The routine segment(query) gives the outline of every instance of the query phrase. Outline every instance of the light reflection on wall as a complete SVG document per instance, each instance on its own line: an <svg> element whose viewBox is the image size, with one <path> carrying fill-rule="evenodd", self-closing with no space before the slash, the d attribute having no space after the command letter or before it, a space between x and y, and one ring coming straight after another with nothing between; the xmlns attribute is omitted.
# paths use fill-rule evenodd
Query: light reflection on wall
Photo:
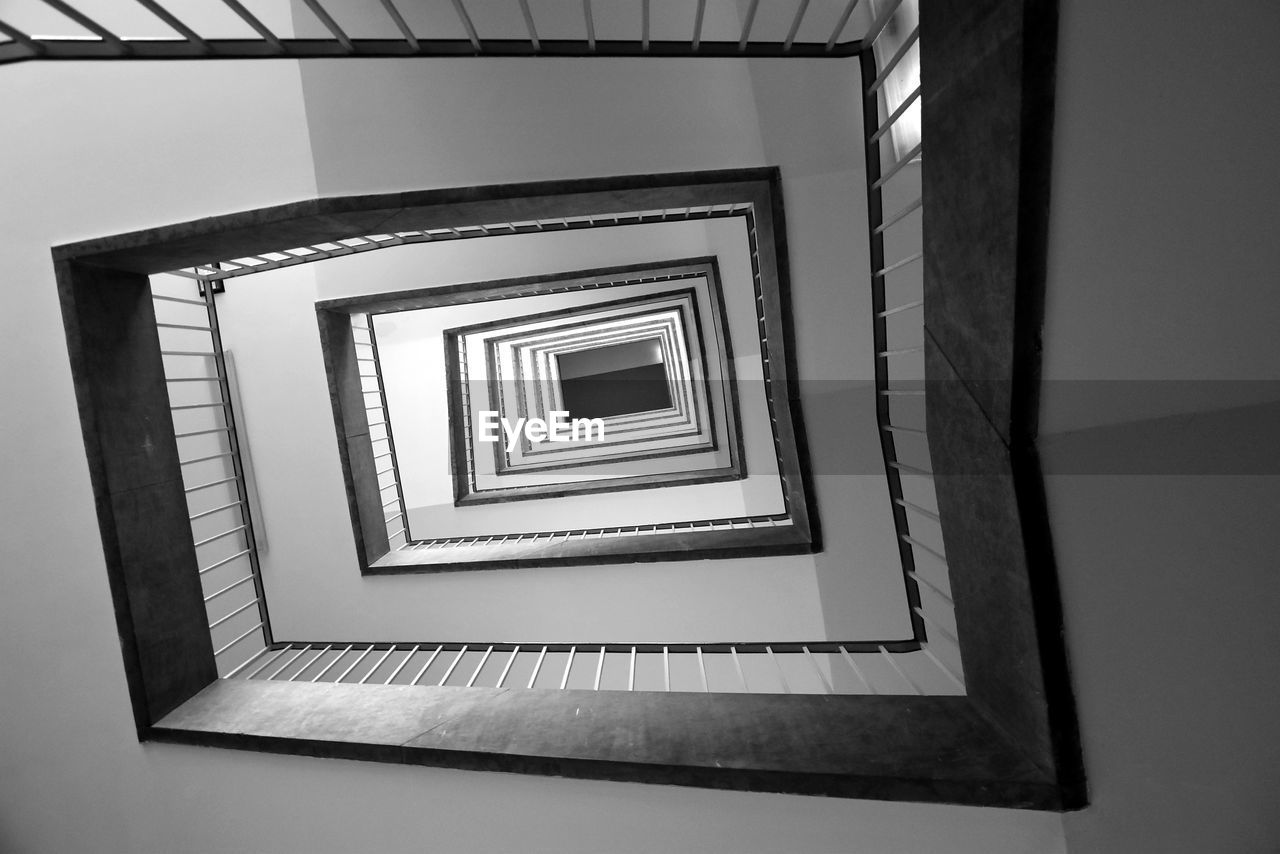
<svg viewBox="0 0 1280 854"><path fill-rule="evenodd" d="M884 68L919 25L919 0L903 0L874 45L877 68ZM920 46L917 40L898 63L886 80L881 90L886 102L885 115L892 115L912 94L920 86ZM903 158L921 141L921 101L918 97L895 122L891 131L895 160ZM878 14L878 7L884 7L889 0L872 0L872 12Z"/></svg>

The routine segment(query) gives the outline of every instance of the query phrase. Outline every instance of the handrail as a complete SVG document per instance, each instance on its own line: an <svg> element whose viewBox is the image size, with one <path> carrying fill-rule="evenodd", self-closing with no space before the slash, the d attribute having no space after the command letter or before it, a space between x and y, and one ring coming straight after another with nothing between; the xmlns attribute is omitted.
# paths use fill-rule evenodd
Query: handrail
<svg viewBox="0 0 1280 854"><path fill-rule="evenodd" d="M235 411L231 403L229 375L214 301L215 283L193 271L184 279L195 279L201 299L153 291L152 296L157 312L156 330L162 338L160 354L164 362L174 424L174 438L179 444L179 465L185 468L184 494L188 497L191 544L198 554L197 570L203 588L211 639L219 669L235 674L244 669L232 660L255 634L260 638L248 654L252 661L274 644L262 581ZM164 339L179 334L189 339L193 332L203 336L195 348L185 340L179 344ZM217 467L199 473L208 480L193 483L191 477L201 463ZM198 366L199 375L188 374L193 357L210 360ZM220 489L207 499L205 490ZM255 611L257 619L240 616Z"/></svg>
<svg viewBox="0 0 1280 854"><path fill-rule="evenodd" d="M518 672L522 690L660 691L665 692L821 694L898 694L953 693L964 690L963 681L947 663L925 647L902 651L900 642L818 642L634 644L552 643L479 643L287 642L275 644L252 657L262 665L240 678L296 681L315 671L307 681L377 686L384 685L460 688L512 688L511 675ZM236 678L246 669L247 662L225 677Z"/></svg>
<svg viewBox="0 0 1280 854"><path fill-rule="evenodd" d="M367 361L372 362L375 390L364 394L377 394L379 403L376 407L365 408L368 416L375 409L380 415L381 421L369 422L370 426L383 425L386 433L385 439L378 439L386 444L386 451L374 458L390 457L389 467L376 472L377 477L390 472L393 482L382 489L395 486L395 503L398 507L398 512L384 519L389 541L404 537L400 547L412 544L409 530L410 522L404 497L401 476L383 377L373 314L352 314L351 319L353 334L362 330L368 337L372 356ZM357 318L364 318L363 326L357 324ZM400 522L399 527L391 525L398 518Z"/></svg>
<svg viewBox="0 0 1280 854"><path fill-rule="evenodd" d="M265 645L270 646L273 640L265 590L263 584L248 490L241 450L241 437L238 430L234 408L228 404L223 409L228 443L236 493L243 529L260 619L260 624ZM224 403L231 400L230 381L221 336L215 299L215 287L206 281L202 289L209 321L211 342L218 379L219 397Z"/></svg>
<svg viewBox="0 0 1280 854"><path fill-rule="evenodd" d="M879 124L879 99L868 83L876 78L876 66L873 51L867 50L861 56L863 88L863 125L866 136L866 173L870 252L870 259L874 349L878 356L875 360L876 417L890 500L909 607L913 609L920 604L919 590L913 578L915 568L913 551L903 539L911 530L902 502L904 498L893 433L889 400L889 371L885 356L891 352L887 340L888 335L885 275L891 268L885 264L885 238L882 196L884 184L881 174L881 145L879 139L872 140L870 135ZM922 641L926 639L924 621L912 609L911 616L915 636Z"/></svg>
<svg viewBox="0 0 1280 854"><path fill-rule="evenodd" d="M927 453L928 432L924 423L895 422L892 401L917 399L928 405L927 389L890 386L890 358L923 354L926 348L914 340L889 341L889 317L920 317L922 331L925 300L897 293L898 305L887 306L886 289L891 276L896 282L912 271L909 266L924 258L923 214L925 198L912 189L891 216L884 215L884 198L886 191L922 153L922 142L918 141L903 155L897 155L892 130L895 124L920 97L921 87L917 84L895 107L883 86L912 47L920 50L918 25L900 40L883 67L877 67L875 43L882 36L896 31L890 25L904 0L888 0L868 32L868 47L861 56L872 301L877 417L883 458L912 624L920 649L950 683L963 688L963 678L930 650L930 632L958 653L961 642L947 625L954 625L954 603L947 585L921 572L916 565L917 551L928 556L930 566L948 566L941 547L924 541L925 534L913 528L913 521L923 528L942 525L941 513L904 496L903 477L916 478L915 489L934 492L933 473L930 469L900 461L897 441L923 443ZM901 236L908 227L919 236L920 250L888 263L884 239L890 234ZM879 650L896 671L898 664L885 646ZM899 320L894 322L899 334L905 327ZM882 163L886 158L890 164L882 173Z"/></svg>
<svg viewBox="0 0 1280 854"><path fill-rule="evenodd" d="M901 394L923 394L923 390L890 387L886 357L918 353L923 348L890 346L885 318L923 306L919 299L890 308L885 303L886 278L922 257L922 253L890 263L885 259L884 240L891 229L902 228L923 205L923 199L907 202L886 220L881 199L886 187L913 162L919 146L882 175L880 145L889 143L887 131L894 118L882 122L877 89L885 74L877 74L871 50L863 51L864 125L867 135L868 208L871 222L871 274L877 359L875 384L878 424L913 630L912 637L878 641L844 642L831 641L789 642L643 644L587 643L540 644L479 642L406 643L350 642L285 643L272 642L254 553L252 575L214 593L216 597L253 579L257 596L234 612L239 614L256 604L263 610L261 624L266 648L291 650L268 678L297 679L302 672L324 667L315 678L321 680L332 670L340 681L350 676L363 684L388 684L431 652L413 684L425 678L442 652L449 664L442 678L433 674L427 682L447 685L457 672L462 687L478 687L500 668L499 685L507 683L524 653L536 653L538 660L529 684L537 684L540 669L548 655L567 655L567 660L547 663L548 679L566 688L577 684L575 663L589 662L594 678L587 680L597 691L610 687L613 670L608 666L617 654L627 659L627 690L642 686L644 657L661 656L666 689L681 679L671 670L687 663L697 675L696 690L711 691L723 677L714 668L723 662L738 676L734 690L748 691L758 681L751 668L755 655L771 664L784 691L792 691L792 682L803 679L791 670L795 661L823 692L920 693L919 675L898 656L917 656L945 675L948 684L964 685L951 663L926 650L929 629L937 644L947 641L958 647L949 613L933 610L939 602L948 609L951 604L948 586L940 579L922 574L915 565L915 549L922 549L945 563L942 553L913 536L907 513L917 514L919 522L938 521L938 513L903 496L902 477L929 472L898 461L894 437L925 437L922 428L890 422L889 397ZM453 228L347 237L327 243L225 260L195 268L189 276L202 282L210 315L209 333L218 336L211 282L286 266L413 242L462 239L498 233L517 233L599 226L603 217L596 216L579 223L569 219L492 224L458 225ZM396 478L383 490L395 489L395 498L382 507L395 509L383 517L393 538L409 532L391 529L390 523L405 524L407 511L401 490L373 324L367 315L352 324L370 339L358 342L371 352L360 361L372 364L372 371L366 374L375 384L369 394L377 394L379 415L374 417L387 425L386 449L376 455L380 461L389 457L392 464L378 473ZM679 531L685 526L674 524L660 526L644 525L507 535L452 537L404 544L401 548L446 549L455 546L534 542L574 537L616 537L655 531ZM732 528L776 525L781 517L746 517L688 524L690 528L725 526ZM886 658L901 680L897 687L877 683L874 662ZM682 212L687 217L733 216L745 213L750 224L752 213L735 207ZM213 355L219 367L215 378L174 377L175 381L203 379L225 385L220 343L215 341ZM619 220L642 222L666 218L667 211L620 215ZM844 668L842 680L832 678L822 656L830 656ZM236 440L232 411L221 403L229 421L227 436ZM204 538L201 543L215 541L239 531L235 529ZM209 435L221 429L189 430L182 436ZM223 507L247 509L247 498L242 494L239 500ZM750 41L752 23L749 19L742 30L743 41ZM168 324L178 329L203 330L188 324ZM241 637L218 648L223 651L240 642ZM380 681L378 671L385 668L392 674ZM928 601L921 599L921 587L930 591ZM241 473L231 480L241 489ZM173 302L197 302L168 296ZM251 533L247 516L242 528ZM217 482L193 487L204 490ZM531 19L530 34L538 38ZM197 457L193 461L217 457ZM355 661L347 660L354 651Z"/></svg>
<svg viewBox="0 0 1280 854"><path fill-rule="evenodd" d="M323 35L291 38L271 29L240 0L222 0L222 5L255 34L246 38L213 38L198 26L171 13L156 0L138 0L142 8L175 34L172 38L133 38L108 29L76 7L74 0L44 0L69 23L54 34L34 35L1 20L0 30L9 40L0 44L0 64L32 60L263 59L340 58L344 57L507 56L792 57L849 57L857 55L869 38L841 38L860 0L848 0L834 21L815 21L807 0L800 2L786 32L759 33L755 15L760 0L750 0L735 38L706 38L706 0L698 0L688 38L654 40L651 35L659 26L649 0L633 0L632 33L625 39L598 40L591 0L583 0L580 20L535 21L534 7L526 0L517 0L498 10L511 16L511 27L525 30L524 38L490 38L480 31L464 0L452 0L453 10L466 36L461 38L432 38L415 31L393 0L380 0L378 17L386 17L399 36L391 38L361 38L343 28L320 0L303 0ZM807 15L816 29L830 28L827 36L798 41L800 25ZM871 23L871 30L884 26L882 20Z"/></svg>

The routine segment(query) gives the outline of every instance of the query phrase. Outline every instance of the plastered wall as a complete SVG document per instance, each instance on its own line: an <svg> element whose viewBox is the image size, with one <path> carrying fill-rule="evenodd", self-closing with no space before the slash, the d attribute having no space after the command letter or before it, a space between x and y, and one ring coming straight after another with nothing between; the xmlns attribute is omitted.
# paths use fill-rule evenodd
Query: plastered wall
<svg viewBox="0 0 1280 854"><path fill-rule="evenodd" d="M1022 812L743 794L433 770L138 743L131 719L49 257L49 247L63 242L310 197L316 189L297 64L275 63L51 64L0 68L0 107L7 119L0 143L0 236L6 261L0 277L7 308L1 313L0 440L6 470L0 496L0 563L5 583L0 612L0 850L19 852L226 852L562 851L1056 852L1063 850L1060 817ZM718 150L680 160L688 168L743 164L751 159Z"/></svg>
<svg viewBox="0 0 1280 854"><path fill-rule="evenodd" d="M1270 44L1280 32L1280 9L1265 2L1229 2L1207 11L1193 4L1067 2L1062 3L1042 419L1049 498L1093 807L1064 819L1071 852L1266 852L1279 846L1280 679L1276 678L1279 537L1280 464L1275 451L1280 297L1275 286L1280 253L1274 237L1280 173L1274 145L1280 114L1260 93L1277 91L1280 68Z"/></svg>

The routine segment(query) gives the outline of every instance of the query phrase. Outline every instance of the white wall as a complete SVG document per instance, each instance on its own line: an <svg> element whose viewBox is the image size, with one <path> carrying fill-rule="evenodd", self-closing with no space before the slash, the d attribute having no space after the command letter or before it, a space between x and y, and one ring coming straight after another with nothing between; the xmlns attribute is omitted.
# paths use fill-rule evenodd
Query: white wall
<svg viewBox="0 0 1280 854"><path fill-rule="evenodd" d="M1271 442L1256 440L1267 409L1211 410L1277 397L1274 384L1229 382L1280 378L1277 206L1280 178L1275 144L1280 117L1269 94L1280 89L1280 67L1272 44L1280 31L1280 7L1267 3L1091 3L1063 2L1045 349L1046 395L1043 408L1049 500L1093 806L1064 820L1070 850L1082 852L1264 852L1280 846L1280 722L1276 578L1280 480ZM1208 469L1245 441L1260 451L1254 476L1186 475ZM1141 448L1148 476L1127 474L1106 460L1112 447ZM1060 383L1056 380L1145 380L1145 384ZM1139 421L1181 411L1183 418Z"/></svg>
<svg viewBox="0 0 1280 854"><path fill-rule="evenodd" d="M1042 432L1052 433L1171 414L1255 403L1280 397L1280 348L1275 345L1280 299L1276 286L1280 244L1274 239L1280 171L1275 155L1280 116L1269 96L1280 83L1280 68L1269 45L1280 29L1280 9L1275 4L1242 0L1215 5L1211 14L1197 16L1194 4L1145 2L1099 5L1079 0L1063 3L1052 222L1054 249L1051 255L1043 376L1053 385L1042 412ZM1098 382L1111 380L1151 381L1139 384Z"/></svg>

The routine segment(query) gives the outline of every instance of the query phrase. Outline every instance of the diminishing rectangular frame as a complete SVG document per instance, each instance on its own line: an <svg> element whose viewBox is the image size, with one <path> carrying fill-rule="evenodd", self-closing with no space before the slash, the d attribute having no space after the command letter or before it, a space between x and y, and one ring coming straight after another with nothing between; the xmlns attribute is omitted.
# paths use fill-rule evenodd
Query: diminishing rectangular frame
<svg viewBox="0 0 1280 854"><path fill-rule="evenodd" d="M1051 580L1034 576L1028 562L1044 552L1042 505L1019 501L1036 489L1034 445L1013 455L999 447L979 478L964 473L938 478L939 498L957 512L943 517L950 555L957 557L955 599L969 692L963 697L750 695L507 691L216 680L192 549L184 514L158 512L182 499L177 456L170 438L154 448L143 436L171 436L156 340L130 331L150 321L147 275L309 242L458 222L459 213L480 223L542 217L564 205L586 211L599 193L628 190L663 206L681 186L694 186L724 200L752 191L763 205L778 182L777 170L748 170L315 200L57 247L54 256L81 419L136 724L142 739L393 762L768 791L1057 809L1080 806L1083 792L1070 708L1052 708L1064 675ZM966 400L943 396L929 414L943 424L950 415L979 431L982 426ZM778 276L786 269L781 210L758 210L757 227L778 243ZM948 442L951 459L965 450L963 430ZM777 365L782 383L794 376L794 364ZM434 724L450 720L447 741ZM988 548L999 529L1003 548ZM491 216L496 199L507 214ZM786 304L774 308L786 323ZM1006 630L1013 615L1019 631Z"/></svg>
<svg viewBox="0 0 1280 854"><path fill-rule="evenodd" d="M641 222L737 217L743 219L751 255L765 392L784 506L783 515L663 524L657 529L610 529L604 537L581 529L542 532L513 540L478 540L474 537L431 539L432 547L391 547L381 520L383 515L349 317L353 314L411 310L498 299L545 284L563 287L574 282L563 275L475 283L324 301L316 306L361 572L388 573L709 558L732 556L806 553L821 549L798 395L793 393L794 357L788 343L792 337L783 207L777 170L751 170L724 174L728 180L700 181L686 175L649 178L647 186L634 184L644 179L611 179L598 182L564 182L554 187L531 185L534 195L513 198L509 188L460 204L449 201L421 205L393 214L379 227L388 233L442 227L473 235L472 240L516 231L518 222L552 220L568 228L590 228ZM641 278L652 265L641 265L633 270ZM741 423L735 420L735 439L741 444ZM610 272L622 276L625 267ZM597 277L577 277L588 283Z"/></svg>
<svg viewBox="0 0 1280 854"><path fill-rule="evenodd" d="M669 397L666 407L642 413L621 413L603 418L613 438L604 446L629 445L628 435L651 425L687 430L682 435L697 435L709 425L699 422L700 408L693 404L690 394L696 382L705 389L706 381L688 378L674 343L677 339L688 340L690 330L701 333L701 319L695 307L677 308L661 322L648 318L654 299L671 299L671 292L655 296L638 297L543 314L540 320L601 312L606 309L620 312L619 318L633 321L620 333L626 342L644 338L657 341L664 358L661 385ZM487 340L489 392L486 396L494 405L490 408L519 417L536 416L547 418L551 409L568 410L554 384L560 379L554 367L559 353L566 350L585 350L600 346L602 340L591 332L599 323L588 319L567 327L557 327L547 331L555 342L538 341L534 347L522 339L511 366L518 371L523 365L520 356L527 356L537 374L532 378L515 379L501 386L493 369L506 345L522 337L517 333ZM539 459L563 457L553 448L538 448L526 437L517 443L518 456L496 445L494 455L496 473L564 468L564 463L539 464ZM487 329L471 327L447 330L448 341L456 344ZM587 465L610 461L614 455L579 455ZM699 445L714 451L717 444L710 437ZM613 427L622 424L623 440L617 439ZM522 325L526 318L511 318L510 325ZM678 295L688 301L693 299L691 290ZM583 326L582 337L572 334ZM475 377L474 367L468 375ZM604 342L614 337L605 335Z"/></svg>
<svg viewBox="0 0 1280 854"><path fill-rule="evenodd" d="M707 320L716 334L717 347L713 354L719 363L721 392L726 408L729 465L720 468L682 472L658 476L636 476L596 486L585 482L572 489L561 489L554 485L522 489L530 498L548 497L574 492L615 491L621 488L642 488L679 483L700 483L741 478L746 472L740 446L741 429L732 359L733 353L724 330L720 328L722 312L715 303L719 301L718 286L711 284L715 315ZM458 338L494 325L484 324L479 326L447 331L445 353L450 384L449 407L455 466L457 503L477 503L493 499L476 491L466 482L467 462L462 454L465 443L463 428L468 416L461 399L462 385L452 381L461 375L455 342ZM584 276L607 285L613 276L640 273L673 277L672 282L681 282L676 277L695 270L706 271L709 283L716 282L714 259L649 266L640 271L628 267ZM620 306L615 300L588 304L581 308L526 318L530 320L573 315L583 311L619 307L628 309L652 303L656 296L628 300ZM697 334L700 359L706 359L704 331L695 307L691 317L686 320ZM714 415L707 413L703 429L711 431L709 443L698 443L696 451L717 450ZM651 450L627 453L622 459L644 459L688 452L683 450ZM710 401L709 380L689 378L681 382L686 392L696 384L703 397ZM496 471L509 471L501 446L495 446ZM523 467L521 471L544 471L565 465L550 464L539 467ZM490 374L489 388L496 388L499 381ZM574 273L569 281L582 280L583 274ZM618 457L610 456L604 462L614 462ZM505 496L515 490L502 490ZM691 433L699 432L696 423ZM692 298L692 291L683 294Z"/></svg>

